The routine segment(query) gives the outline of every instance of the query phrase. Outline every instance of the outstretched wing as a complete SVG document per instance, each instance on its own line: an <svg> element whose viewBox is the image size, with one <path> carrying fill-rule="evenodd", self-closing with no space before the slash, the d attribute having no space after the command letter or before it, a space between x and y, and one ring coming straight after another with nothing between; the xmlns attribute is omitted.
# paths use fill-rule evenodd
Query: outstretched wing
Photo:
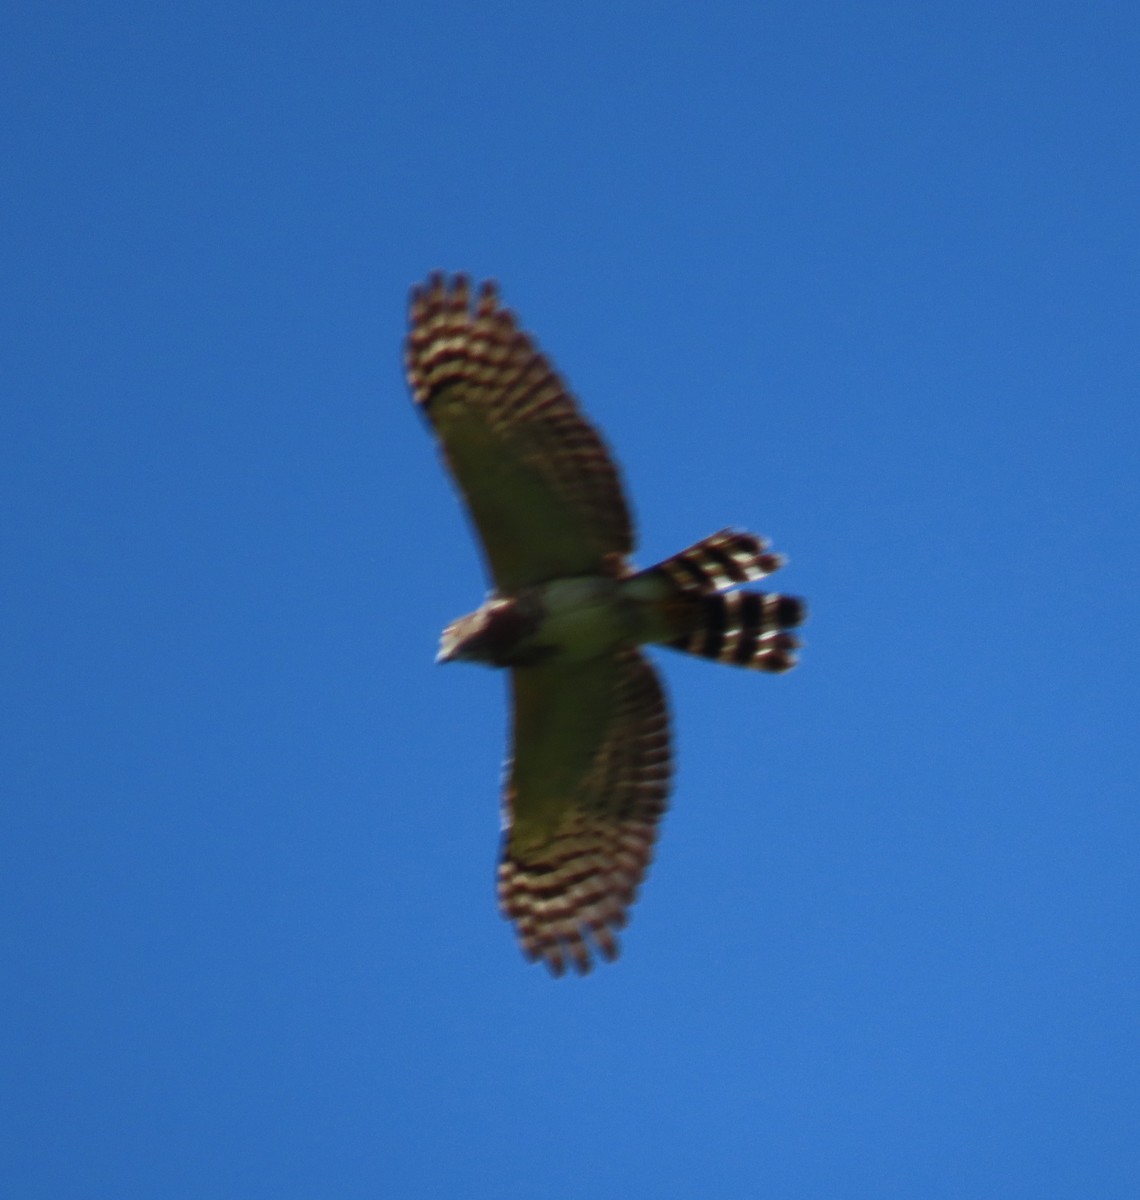
<svg viewBox="0 0 1140 1200"><path fill-rule="evenodd" d="M513 755L504 797L504 843L498 886L501 910L515 923L522 948L531 960L542 958L557 976L569 961L581 974L590 969L593 950L609 961L618 955L614 932L623 926L650 861L657 826L665 805L672 770L666 700L654 669L635 649L625 649L611 656L578 663L540 665L512 670L514 712Z"/></svg>
<svg viewBox="0 0 1140 1200"><path fill-rule="evenodd" d="M615 464L596 430L585 420L565 386L509 311L500 307L493 283L483 283L472 312L467 279L461 275L448 282L437 272L412 293L406 355L407 375L416 403L429 418L477 528L496 586L505 591L572 575L619 573L633 546L632 525Z"/></svg>

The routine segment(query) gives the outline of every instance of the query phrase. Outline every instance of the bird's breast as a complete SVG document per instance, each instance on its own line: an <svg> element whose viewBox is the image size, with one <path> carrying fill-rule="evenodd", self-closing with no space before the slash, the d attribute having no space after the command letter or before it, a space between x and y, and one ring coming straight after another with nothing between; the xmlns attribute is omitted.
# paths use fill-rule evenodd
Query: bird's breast
<svg viewBox="0 0 1140 1200"><path fill-rule="evenodd" d="M584 576L548 582L537 589L540 621L533 637L534 644L567 660L583 660L603 654L631 638L634 631L633 614L621 595L617 581L604 576Z"/></svg>

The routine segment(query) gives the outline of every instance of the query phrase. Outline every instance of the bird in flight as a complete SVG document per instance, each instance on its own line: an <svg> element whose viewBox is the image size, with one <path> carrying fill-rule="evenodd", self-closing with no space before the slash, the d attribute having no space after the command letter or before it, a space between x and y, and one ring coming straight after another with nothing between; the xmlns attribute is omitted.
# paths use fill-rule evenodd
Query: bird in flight
<svg viewBox="0 0 1140 1200"><path fill-rule="evenodd" d="M561 976L568 965L585 974L596 956L611 962L618 954L617 939L651 860L656 830L665 808L672 770L668 710L657 672L638 647L652 643L761 672L783 672L795 665L796 629L805 616L804 602L792 596L733 589L776 571L785 561L754 534L725 528L646 570L632 565L633 525L614 459L557 374L487 281L473 298L467 277L433 274L411 294L405 370L416 406L427 417L476 530L493 586L481 608L444 629L437 662L468 660L510 670L513 730L502 799L503 843L497 883L500 909L514 924L524 954Z"/></svg>

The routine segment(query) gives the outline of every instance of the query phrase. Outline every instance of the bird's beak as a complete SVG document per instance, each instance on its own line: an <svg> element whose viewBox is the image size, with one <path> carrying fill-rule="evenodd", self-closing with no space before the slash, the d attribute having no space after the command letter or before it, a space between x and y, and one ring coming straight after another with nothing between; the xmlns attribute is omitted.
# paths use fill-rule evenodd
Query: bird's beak
<svg viewBox="0 0 1140 1200"><path fill-rule="evenodd" d="M455 661L458 656L459 647L454 639L445 638L441 640L435 661L436 665Z"/></svg>

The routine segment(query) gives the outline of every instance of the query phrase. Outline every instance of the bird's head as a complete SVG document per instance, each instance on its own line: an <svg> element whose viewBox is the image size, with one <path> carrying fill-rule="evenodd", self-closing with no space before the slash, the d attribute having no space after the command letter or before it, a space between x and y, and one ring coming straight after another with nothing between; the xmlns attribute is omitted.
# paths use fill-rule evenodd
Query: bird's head
<svg viewBox="0 0 1140 1200"><path fill-rule="evenodd" d="M446 627L442 633L436 662L468 661L481 662L497 666L505 666L517 661L520 641L535 628L536 619L522 610L514 598L496 597L487 601L476 611L458 619Z"/></svg>
<svg viewBox="0 0 1140 1200"><path fill-rule="evenodd" d="M487 621L481 609L452 622L442 631L436 663L478 659L480 636L484 633Z"/></svg>
<svg viewBox="0 0 1140 1200"><path fill-rule="evenodd" d="M494 662L499 622L507 602L500 600L490 600L479 609L454 621L445 628L442 634L436 663L460 661Z"/></svg>

